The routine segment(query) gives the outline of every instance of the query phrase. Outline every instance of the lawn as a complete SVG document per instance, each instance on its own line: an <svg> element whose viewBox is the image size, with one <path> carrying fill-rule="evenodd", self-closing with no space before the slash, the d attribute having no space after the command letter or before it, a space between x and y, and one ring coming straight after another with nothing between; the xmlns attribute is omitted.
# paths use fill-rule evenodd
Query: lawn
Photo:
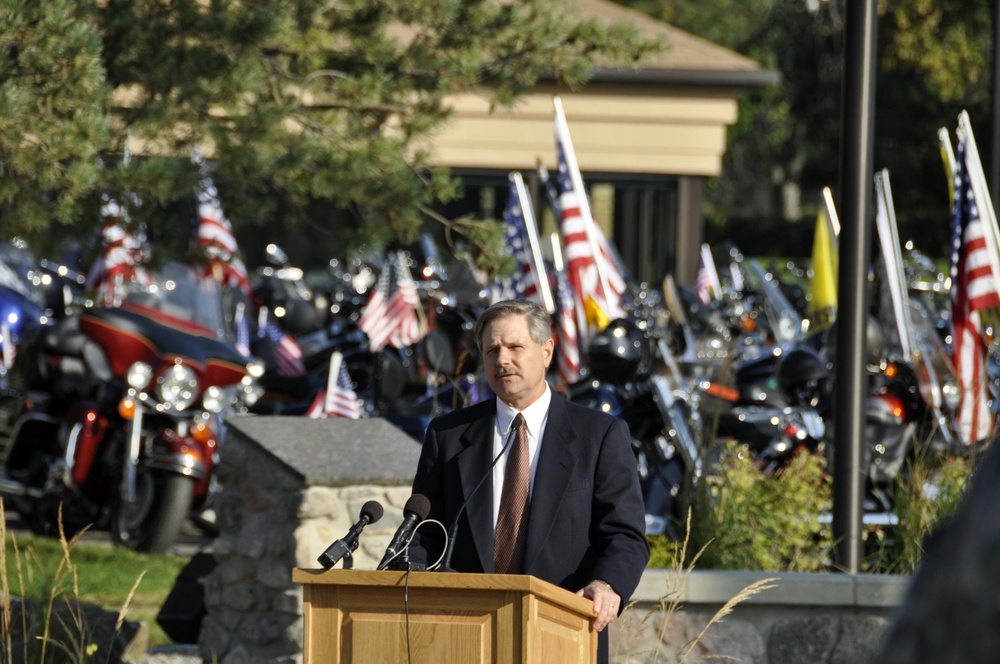
<svg viewBox="0 0 1000 664"><path fill-rule="evenodd" d="M156 622L156 616L182 568L188 562L187 558L169 554L143 554L98 542L82 541L71 546L70 557L78 582L79 600L97 605L117 613L128 603L126 619L146 622L150 630L150 647L172 643ZM0 589L15 596L48 601L53 592L58 599L72 599L76 597L72 575L60 570L60 563L65 558L60 540L6 533L2 558L6 565L7 588ZM131 600L127 599L141 574L142 578Z"/></svg>

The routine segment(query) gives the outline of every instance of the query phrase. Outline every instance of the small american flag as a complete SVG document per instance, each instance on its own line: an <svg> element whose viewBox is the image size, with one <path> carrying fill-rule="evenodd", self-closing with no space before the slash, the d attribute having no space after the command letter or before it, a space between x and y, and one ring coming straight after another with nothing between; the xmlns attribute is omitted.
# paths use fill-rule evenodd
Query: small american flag
<svg viewBox="0 0 1000 664"><path fill-rule="evenodd" d="M234 345L237 351L246 358L251 355L250 341L249 322L246 313L246 306L244 302L238 303L234 314L233 327Z"/></svg>
<svg viewBox="0 0 1000 664"><path fill-rule="evenodd" d="M343 357L338 351L331 355L330 372L327 388L319 392L307 411L306 415L313 418L338 417L357 419L361 417L362 413L361 405L356 394Z"/></svg>
<svg viewBox="0 0 1000 664"><path fill-rule="evenodd" d="M204 250L208 260L204 276L214 278L224 285L236 287L249 295L250 287L247 269L239 257L237 244L231 224L224 215L218 193L213 181L207 170L205 160L195 151L192 155L192 161L198 165L201 177L196 186L197 212L197 243Z"/></svg>
<svg viewBox="0 0 1000 664"><path fill-rule="evenodd" d="M571 289L564 273L556 272L556 290L557 310L555 319L556 341L556 372L559 379L564 385L569 385L579 380L581 367L579 342L575 312L575 303Z"/></svg>
<svg viewBox="0 0 1000 664"><path fill-rule="evenodd" d="M496 299L527 299L542 303L539 287L539 278L532 259L524 214L515 182L511 179L509 191L508 201L503 213L506 229L507 246L510 253L515 259L516 267L513 275L502 280L499 285L500 296Z"/></svg>
<svg viewBox="0 0 1000 664"><path fill-rule="evenodd" d="M710 248L707 244L703 244L700 252L695 285L696 293L703 304L709 304L714 295L718 295L721 290L718 277Z"/></svg>
<svg viewBox="0 0 1000 664"><path fill-rule="evenodd" d="M987 399L984 362L986 346L981 330L980 310L1000 306L1000 298L992 272L980 209L984 202L976 199L969 173L966 141L963 135L959 139L956 160L953 235L951 307L954 330L952 349L954 366L961 396L957 417L958 428L965 443L972 443L985 439L992 433L994 424Z"/></svg>
<svg viewBox="0 0 1000 664"><path fill-rule="evenodd" d="M264 326L262 335L274 345L275 355L279 375L288 376L303 376L306 372L302 352L296 341L277 326L274 322L269 320Z"/></svg>
<svg viewBox="0 0 1000 664"><path fill-rule="evenodd" d="M407 266L405 257L398 252L390 254L357 326L369 336L370 349L377 352L388 345L398 348L404 348L419 341L423 335L422 327L417 313L420 303L414 282Z"/></svg>
<svg viewBox="0 0 1000 664"><path fill-rule="evenodd" d="M116 200L110 198L105 200L101 208L101 214L103 221L101 231L101 253L88 272L86 287L94 293L94 300L99 306L110 307L119 305L124 294L124 285L133 282L148 285L152 283L152 278L141 264L144 258L144 239L141 233L138 237L126 229L129 224L128 212L120 206Z"/></svg>

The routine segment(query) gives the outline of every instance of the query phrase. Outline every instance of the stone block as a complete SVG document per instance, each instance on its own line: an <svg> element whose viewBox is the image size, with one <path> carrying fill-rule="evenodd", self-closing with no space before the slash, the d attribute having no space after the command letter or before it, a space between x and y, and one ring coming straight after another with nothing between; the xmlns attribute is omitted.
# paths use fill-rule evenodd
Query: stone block
<svg viewBox="0 0 1000 664"><path fill-rule="evenodd" d="M202 627L199 637L199 653L204 661L218 661L219 657L228 651L231 640L230 632L216 615L217 612L211 612L203 619Z"/></svg>
<svg viewBox="0 0 1000 664"><path fill-rule="evenodd" d="M841 619L841 633L830 659L830 664L867 664L875 661L878 650L890 627L890 621L880 616L848 615Z"/></svg>
<svg viewBox="0 0 1000 664"><path fill-rule="evenodd" d="M407 485L411 484L421 445L386 421L378 418L352 420L343 418L323 419L271 416L236 416L228 420L230 441L237 441L269 455L300 477L307 485L342 486L362 484ZM273 470L278 464L254 464L247 469L249 475L254 475L266 468ZM286 474L280 480L291 477Z"/></svg>
<svg viewBox="0 0 1000 664"><path fill-rule="evenodd" d="M291 568L283 562L267 559L257 562L255 573L257 581L263 586L267 588L278 589L284 589L292 586L291 573Z"/></svg>
<svg viewBox="0 0 1000 664"><path fill-rule="evenodd" d="M291 614L297 616L302 614L303 610L302 588L296 585L295 589L286 590L271 597L271 607L275 612Z"/></svg>
<svg viewBox="0 0 1000 664"><path fill-rule="evenodd" d="M333 488L318 486L310 486L303 492L301 503L298 509L298 515L299 519L323 518L336 520L343 517L344 506L341 501L340 492Z"/></svg>
<svg viewBox="0 0 1000 664"><path fill-rule="evenodd" d="M827 661L836 644L840 629L839 620L835 617L824 616L782 620L773 625L768 641L768 664L800 664L804 662L823 662Z"/></svg>
<svg viewBox="0 0 1000 664"><path fill-rule="evenodd" d="M251 658L247 650L244 646L241 645L234 648L225 655L221 660L220 664L251 664Z"/></svg>
<svg viewBox="0 0 1000 664"><path fill-rule="evenodd" d="M736 661L746 664L768 664L765 641L754 626L744 621L727 616L724 620L718 621L711 625L706 633L699 641L699 645L705 654L705 658Z"/></svg>
<svg viewBox="0 0 1000 664"><path fill-rule="evenodd" d="M222 593L222 606L234 609L238 611L248 611L256 606L256 594L252 586L248 584L240 584L238 585L224 587Z"/></svg>

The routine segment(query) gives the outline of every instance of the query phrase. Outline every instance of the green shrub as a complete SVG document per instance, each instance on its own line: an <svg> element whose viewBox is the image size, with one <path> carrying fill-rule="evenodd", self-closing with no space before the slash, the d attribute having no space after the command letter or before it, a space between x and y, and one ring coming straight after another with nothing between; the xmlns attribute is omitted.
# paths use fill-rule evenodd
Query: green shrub
<svg viewBox="0 0 1000 664"><path fill-rule="evenodd" d="M712 472L706 477L704 489L695 494L696 519L692 531L692 545L695 550L705 547L700 566L704 568L785 571L815 571L825 569L831 544L828 529L821 523L820 516L829 513L832 505L831 488L823 456L802 451L796 453L785 468L771 474L765 473L742 445L730 441L724 448Z"/></svg>
<svg viewBox="0 0 1000 664"><path fill-rule="evenodd" d="M915 571L923 556L923 541L938 525L956 512L965 493L967 483L972 471L974 459L969 457L941 457L922 455L909 461L905 471L896 483L894 489L895 513L898 522L891 530L868 533L870 554L866 563L869 572L908 574Z"/></svg>

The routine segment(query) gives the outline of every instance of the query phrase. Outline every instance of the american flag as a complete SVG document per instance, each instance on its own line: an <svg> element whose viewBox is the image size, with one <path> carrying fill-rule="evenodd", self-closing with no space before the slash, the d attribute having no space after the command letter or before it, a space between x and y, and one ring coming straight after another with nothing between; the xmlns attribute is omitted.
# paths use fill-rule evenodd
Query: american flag
<svg viewBox="0 0 1000 664"><path fill-rule="evenodd" d="M359 329L368 334L370 349L377 352L388 345L398 348L404 348L417 342L424 335L417 313L420 303L415 284L412 278L404 257L398 252L389 255L375 288L371 294L358 324Z"/></svg>
<svg viewBox="0 0 1000 664"><path fill-rule="evenodd" d="M191 158L199 167L201 176L195 190L197 203L197 243L203 250L208 260L204 276L214 278L224 285L236 287L249 294L251 290L247 270L238 255L238 248L231 224L223 212L217 190L211 177L208 173L204 159L195 151Z"/></svg>
<svg viewBox="0 0 1000 664"><path fill-rule="evenodd" d="M237 351L246 358L251 355L250 341L249 322L246 313L246 304L242 302L238 303L234 314L233 327L234 345Z"/></svg>
<svg viewBox="0 0 1000 664"><path fill-rule="evenodd" d="M532 259L530 245L527 233L525 216L514 180L510 182L508 201L503 213L506 229L507 248L516 261L515 274L500 281L499 285L500 299L527 299L542 303L539 287L539 278Z"/></svg>
<svg viewBox="0 0 1000 664"><path fill-rule="evenodd" d="M957 415L957 424L963 440L968 444L987 438L992 432L994 424L987 399L984 360L987 346L981 332L980 312L985 309L1000 306L1000 299L990 265L984 226L980 216L980 206L985 203L976 199L969 173L967 147L963 136L959 140L956 160L953 235L951 307L954 330L952 352L961 399Z"/></svg>
<svg viewBox="0 0 1000 664"><path fill-rule="evenodd" d="M697 269L695 286L698 297L706 306L712 300L713 292L717 295L720 293L721 289L713 258L710 249L707 244L702 246Z"/></svg>
<svg viewBox="0 0 1000 664"><path fill-rule="evenodd" d="M577 303L578 317L584 310L585 297L589 295L611 320L625 315L621 305L621 296L625 289L625 280L608 242L600 228L591 217L585 191L574 183L581 182L566 121L561 112L561 105L557 103L554 123L558 164L557 184L559 191L560 225L563 239L565 258L569 279ZM591 234L599 248L596 257L591 243Z"/></svg>
<svg viewBox="0 0 1000 664"><path fill-rule="evenodd" d="M564 385L569 385L579 380L581 368L579 339L574 308L576 306L571 289L564 272L556 272L556 291L557 309L555 321L555 326L557 343L556 350L556 372L559 379Z"/></svg>
<svg viewBox="0 0 1000 664"><path fill-rule="evenodd" d="M306 372L302 352L296 341L273 322L268 319L262 330L263 336L273 344L277 366L278 374L285 376L303 376Z"/></svg>
<svg viewBox="0 0 1000 664"><path fill-rule="evenodd" d="M362 408L357 396L353 389L353 385L341 353L336 352L331 355L330 364L330 375L327 388L319 392L307 411L306 416L313 418L338 417L357 419L362 416Z"/></svg>
<svg viewBox="0 0 1000 664"><path fill-rule="evenodd" d="M87 289L93 292L95 301L99 306L110 307L119 305L124 293L124 285L133 282L148 285L152 283L152 278L141 264L144 257L144 238L140 233L138 237L126 229L129 221L127 213L116 200L110 198L105 200L101 208L101 215L104 221L101 230L101 253L89 271L86 284Z"/></svg>

